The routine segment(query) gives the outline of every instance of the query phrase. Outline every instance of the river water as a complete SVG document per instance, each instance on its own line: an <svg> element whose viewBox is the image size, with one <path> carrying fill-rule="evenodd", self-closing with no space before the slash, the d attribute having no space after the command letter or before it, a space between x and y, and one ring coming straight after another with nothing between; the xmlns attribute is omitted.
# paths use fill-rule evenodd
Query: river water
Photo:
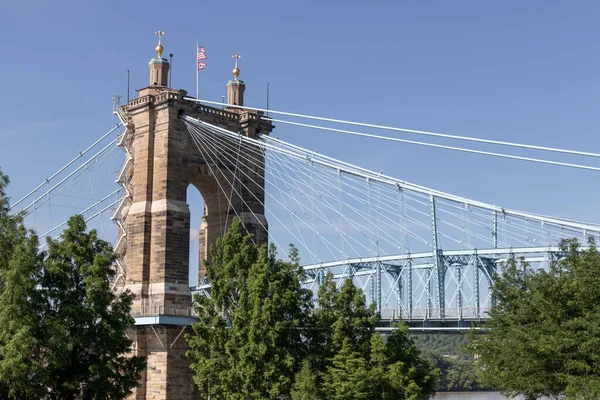
<svg viewBox="0 0 600 400"><path fill-rule="evenodd" d="M504 400L509 398L504 396L497 392L450 392L446 393L439 393L435 395L434 400ZM512 399L517 400L522 400L524 397L520 396Z"/></svg>

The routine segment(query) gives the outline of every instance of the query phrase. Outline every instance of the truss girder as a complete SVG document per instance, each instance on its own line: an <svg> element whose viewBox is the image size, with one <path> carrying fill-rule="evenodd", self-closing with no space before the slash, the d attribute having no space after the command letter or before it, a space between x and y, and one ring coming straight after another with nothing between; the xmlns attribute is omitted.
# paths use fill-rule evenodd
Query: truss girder
<svg viewBox="0 0 600 400"><path fill-rule="evenodd" d="M485 320L488 309L494 304L491 292L494 274L500 271L500 264L511 258L518 257L520 261L532 263L535 267L543 267L563 256L558 248L530 248L529 252L525 249L504 249L461 251L448 251L439 255L438 261L444 265L444 276L437 277L433 253L390 256L385 257L385 261L375 259L355 260L343 260L316 265L304 266L308 276L304 284L316 294L326 274L330 272L339 287L345 279L352 279L354 283L364 291L367 300L376 304L376 309L381 312L383 320L403 319L411 322L426 321L463 321ZM438 278L444 286L444 310L432 305L437 287L432 290ZM203 295L209 295L210 286L208 283L192 289Z"/></svg>
<svg viewBox="0 0 600 400"><path fill-rule="evenodd" d="M560 259L562 255L559 248L546 248L488 249L467 251L463 250L414 254L381 257L359 260L343 260L304 267L308 274L307 285L312 285L315 281L315 277L331 273L339 283L346 279L352 279L357 285L366 291L365 295L368 300L374 302L384 318L402 318L408 320L463 320L484 319L489 308L493 303L491 288L493 284L493 275L498 272L501 264L513 256L539 267L547 267L551 261ZM438 286L438 282L443 286L442 291ZM444 299L438 298L443 293Z"/></svg>

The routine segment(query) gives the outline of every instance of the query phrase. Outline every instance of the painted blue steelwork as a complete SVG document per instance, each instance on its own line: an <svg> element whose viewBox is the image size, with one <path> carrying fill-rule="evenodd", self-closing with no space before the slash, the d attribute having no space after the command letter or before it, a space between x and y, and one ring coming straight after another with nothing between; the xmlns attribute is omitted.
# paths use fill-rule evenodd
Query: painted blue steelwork
<svg viewBox="0 0 600 400"><path fill-rule="evenodd" d="M135 322L134 325L166 325L189 326L194 323L199 321L198 317L191 316L182 316L160 315L153 316L143 316L134 318Z"/></svg>
<svg viewBox="0 0 600 400"><path fill-rule="evenodd" d="M489 290L493 284L493 275L498 272L501 264L511 258L543 268L553 261L562 258L562 253L558 247L536 247L529 248L466 250L456 250L446 251L437 258L445 267L445 273L439 278L444 285L445 298L442 304L448 304L443 309L439 307L431 307L428 299L440 292L436 285L431 285L432 279L415 279L414 275L430 278L435 277L435 257L431 252L344 260L302 266L307 275L304 285L316 293L326 273L332 273L339 285L344 279L353 279L356 285L365 290L367 299L383 299L377 303L377 309L382 315L382 326L402 319L415 329L427 327L433 329L469 329L472 323L485 321L489 307L494 303ZM206 282L190 289L194 292L204 296L210 295L210 283ZM389 283L380 289L375 283L379 281ZM372 290L381 291L372 295ZM467 276L466 271L470 271L471 275ZM415 294L413 286L418 290Z"/></svg>

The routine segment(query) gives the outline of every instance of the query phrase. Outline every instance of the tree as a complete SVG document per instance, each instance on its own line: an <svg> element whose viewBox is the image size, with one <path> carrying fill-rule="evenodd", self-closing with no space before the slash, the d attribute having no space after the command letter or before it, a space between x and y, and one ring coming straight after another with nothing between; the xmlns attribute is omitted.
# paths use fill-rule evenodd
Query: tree
<svg viewBox="0 0 600 400"><path fill-rule="evenodd" d="M10 181L0 170L0 398L35 398L42 393L30 384L28 376L32 376L42 380L47 377L47 371L39 353L33 350L39 347L39 341L37 335L39 320L34 304L39 302L36 285L42 269L42 258L38 251L38 238L24 227L22 215L9 215L10 208L5 190Z"/></svg>
<svg viewBox="0 0 600 400"><path fill-rule="evenodd" d="M315 310L311 340L310 370L314 371L314 384L306 385L306 373L304 369L296 376L296 381L304 384L297 384L293 399L386 399L409 399L413 400L430 398L433 394L439 371L431 368L428 362L420 356L420 352L413 341L408 336L408 330L402 323L385 340L374 330L379 318L372 303L369 307L361 290L356 287L350 279L344 281L341 288L337 289L332 275L328 273L322 283L317 300L319 308ZM305 386L310 390L302 391Z"/></svg>
<svg viewBox="0 0 600 400"><path fill-rule="evenodd" d="M246 234L240 221L235 219L226 234L211 247L211 262L205 262L208 277L212 285L210 298L197 296L194 305L200 321L193 325L194 335L186 336L190 347L187 354L195 374L194 379L202 397L217 399L269 399L290 398L298 400L345 399L428 399L433 393L436 376L407 335L407 329L399 330L386 342L374 331L379 318L374 305L367 306L363 292L347 279L338 290L332 275L328 274L321 284L317 301L319 307L312 312L312 293L301 286L305 276L298 259L296 250L292 248L289 262L278 261L274 247L257 246L252 243L252 237Z"/></svg>
<svg viewBox="0 0 600 400"><path fill-rule="evenodd" d="M314 309L310 339L312 364L317 370L324 372L332 359L341 349L346 340L352 351L357 351L364 357L368 356L371 337L375 326L379 320L374 304L367 306L365 298L361 290L354 285L351 279L346 279L339 290L336 285L332 274L328 273L321 284L317 298L318 309Z"/></svg>
<svg viewBox="0 0 600 400"><path fill-rule="evenodd" d="M341 366L345 362L367 363L369 352L370 340L379 317L375 311L374 305L367 306L363 293L348 279L343 283L341 289L337 288L332 274L328 273L322 281L318 292L317 301L318 308L315 309L309 323L306 338L309 349L308 362L315 375L315 383L316 389L309 392L303 391L298 387L293 398L300 399L311 396L318 399L323 399L334 395L337 380L332 381L330 374L333 373L337 379L343 380L344 368L334 369L334 359L337 355L336 363ZM300 374L295 380L304 379ZM338 353L346 346L342 355ZM330 385L324 382L329 379ZM354 378L360 378L358 373Z"/></svg>
<svg viewBox="0 0 600 400"><path fill-rule="evenodd" d="M136 385L145 363L144 358L127 356L131 343L124 333L134 323L129 314L132 297L128 291L118 297L110 290L110 278L115 274L111 267L115 257L109 244L97 238L96 231L86 232L86 224L81 216L72 217L61 239L48 241L48 253L38 252L38 238L25 228L21 215L8 215L8 203L4 190L8 181L0 172L0 390L5 390L8 398L23 399L66 399L99 398L125 399Z"/></svg>
<svg viewBox="0 0 600 400"><path fill-rule="evenodd" d="M217 399L237 399L256 398L273 399L290 394L294 376L299 370L307 352L303 330L308 324L311 308L311 293L302 287L303 271L298 264L296 251L292 249L289 262L278 261L274 248L269 249L266 245L257 246L252 243L252 236L246 235L240 221L236 218L225 236L211 247L211 261L206 263L207 275L212 285L210 298L196 297L195 305L200 321L193 325L195 335L187 337L190 348L188 354L195 372L195 381L202 395Z"/></svg>
<svg viewBox="0 0 600 400"><path fill-rule="evenodd" d="M126 336L126 330L135 323L129 312L134 295L125 290L118 298L110 289L110 279L116 273L112 267L115 257L110 244L98 238L95 229L86 234L86 225L82 216L73 216L60 240L48 240L48 253L44 263L44 271L38 285L42 302L39 306L42 323L43 343L45 347L54 350L54 358L51 362L53 381L47 386L51 397L59 399L98 398L124 399L136 387L146 362L143 358L127 355L132 342Z"/></svg>
<svg viewBox="0 0 600 400"><path fill-rule="evenodd" d="M239 220L235 219L223 238L217 240L211 248L211 261L204 261L208 278L211 283L211 298L196 296L194 300L194 307L199 319L198 323L193 324L194 335L186 337L190 348L186 356L192 361L191 368L195 371L194 380L202 396L214 399L226 399L232 393L238 393L241 389L241 379L236 368L238 358L238 350L233 343L231 326L239 301L240 293L246 289L246 279L249 271L258 258L258 248L252 242L252 236L244 234L243 228Z"/></svg>
<svg viewBox="0 0 600 400"><path fill-rule="evenodd" d="M510 395L522 394L528 399L536 399L542 396L562 396L567 399L595 399L600 397L600 288L600 255L596 249L594 241L590 240L590 249L581 250L575 239L563 241L560 246L564 257L558 261L552 262L548 271L534 270L526 263L510 260L502 269L502 275L496 276L493 293L498 302L491 309L486 325L488 332L484 335L470 334L470 348L473 353L478 355L478 371L484 382Z"/></svg>
<svg viewBox="0 0 600 400"><path fill-rule="evenodd" d="M320 389L317 380L317 371L314 370L309 360L305 359L302 364L302 368L298 373L295 378L291 394L292 400L316 400L320 398Z"/></svg>
<svg viewBox="0 0 600 400"><path fill-rule="evenodd" d="M433 396L439 376L439 370L432 367L427 359L421 356L421 353L413 340L408 336L408 328L401 322L392 333L388 336L385 349L387 357L384 363L379 362L384 368L384 376L388 387L381 397L383 399L399 399L414 400L427 399Z"/></svg>
<svg viewBox="0 0 600 400"><path fill-rule="evenodd" d="M339 351L331 360L331 364L327 368L327 372L324 376L323 392L326 394L326 399L343 400L371 400L376 398L368 362L358 351L353 350L353 346L349 339L345 339Z"/></svg>

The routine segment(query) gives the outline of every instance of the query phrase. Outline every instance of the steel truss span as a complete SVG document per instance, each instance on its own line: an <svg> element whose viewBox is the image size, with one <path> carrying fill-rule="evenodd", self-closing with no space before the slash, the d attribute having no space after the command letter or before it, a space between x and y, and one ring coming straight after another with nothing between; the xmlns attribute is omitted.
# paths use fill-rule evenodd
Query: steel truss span
<svg viewBox="0 0 600 400"><path fill-rule="evenodd" d="M230 185L244 191L243 170L257 167L253 155L267 158L263 170L266 190L265 197L271 240L281 249L281 243L294 242L301 253L307 277L305 285L316 293L326 274L331 273L339 284L348 277L363 289L369 301L375 303L384 320L404 319L415 326L467 326L473 321L484 320L493 301L490 291L493 273L498 272L501 264L511 257L543 269L561 256L559 244L562 239L575 237L585 244L590 237L600 238L600 225L545 216L505 208L430 189L375 172L266 136L253 139L186 116L181 116L200 151L210 156L209 163L231 166ZM209 296L209 283L205 282L194 289Z"/></svg>

